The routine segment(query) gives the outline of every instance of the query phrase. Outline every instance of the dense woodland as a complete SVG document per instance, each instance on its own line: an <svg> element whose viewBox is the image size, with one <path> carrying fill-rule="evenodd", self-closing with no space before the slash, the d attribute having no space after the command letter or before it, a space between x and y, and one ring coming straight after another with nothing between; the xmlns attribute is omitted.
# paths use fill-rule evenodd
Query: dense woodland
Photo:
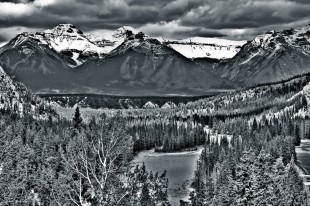
<svg viewBox="0 0 310 206"><path fill-rule="evenodd" d="M296 161L295 146L300 144L301 139L310 138L310 121L307 117L308 98L307 93L302 91L310 80L307 75L277 83L260 86L190 102L173 109L148 109L96 110L98 116L85 119L78 106L66 119L56 113L51 105L39 104L34 110L24 109L22 113L17 109L1 108L0 128L0 205L123 205L131 205L152 206L169 205L167 197L168 181L165 174L154 174L147 172L146 165L131 167L130 162L136 153L143 150L155 148L155 152L173 152L193 149L199 145L203 145L204 149L199 160L192 185L193 189L190 202L181 204L194 206L205 205L308 205L309 193L299 176L300 170ZM48 116L48 118L41 118L33 113Z"/></svg>
<svg viewBox="0 0 310 206"><path fill-rule="evenodd" d="M215 127L224 132L228 131L232 133L234 137L229 144L224 140L220 142L211 142L208 139L204 150L198 163L198 167L193 184L195 191L191 195L192 205L299 205L308 205L309 198L307 189L304 187L302 178L299 177L298 169L296 163L295 145L299 145L301 138L309 137L309 129L304 126L309 124L309 120L299 119L292 119L288 115L279 119L277 118L258 122L255 119L249 128L247 119L243 118L236 118L228 120L224 122L220 120L215 122Z"/></svg>
<svg viewBox="0 0 310 206"><path fill-rule="evenodd" d="M307 107L307 101L305 95L302 94L294 95L301 90L310 79L307 76L292 82L282 83L272 87L260 87L252 90L242 91L217 97L213 97L193 102L173 110L163 111L158 109L148 110L132 110L122 114L129 126L129 131L134 140L134 150L135 152L147 149L155 148L159 151L168 152L179 151L189 147L193 147L197 145L203 145L206 140L206 136L210 135L205 129L205 125L214 130L221 130L213 123L219 120L224 121L227 119L238 118L238 117L252 119L252 117L259 116L263 120L272 118L277 119L279 115L284 116L293 116L299 111ZM222 134L233 134L234 131L222 131ZM276 118L274 113L278 113Z"/></svg>
<svg viewBox="0 0 310 206"><path fill-rule="evenodd" d="M198 166L193 184L195 190L191 195L191 202L181 204L200 205L308 205L309 197L308 189L303 185L303 179L299 176L300 170L296 164L295 146L300 144L301 139L310 138L309 120L302 115L298 115L299 111L307 110L307 100L304 93L297 94L306 84L309 79L308 77L275 85L255 88L251 91L247 90L248 94L240 93L197 101L202 105L210 108L200 113L196 109L197 102L191 103L170 114L170 120L161 119L157 122L155 118L140 119L133 124L131 132L136 137L134 147L135 151L157 147L159 151L170 152L197 145L204 144L205 148L198 163ZM215 131L219 134L230 134L234 137L230 140L224 138L217 141L212 140L210 134ZM213 130L204 130L206 124Z"/></svg>
<svg viewBox="0 0 310 206"><path fill-rule="evenodd" d="M72 121L62 120L55 122L50 117L48 121L38 121L29 116L20 117L13 113L2 111L0 122L0 205L121 205L169 205L167 199L167 180L164 174L154 174L146 172L145 165L131 169L129 164L133 154L133 139L126 133L125 123L118 117L107 119L101 119L86 125L82 123L82 119L77 108Z"/></svg>

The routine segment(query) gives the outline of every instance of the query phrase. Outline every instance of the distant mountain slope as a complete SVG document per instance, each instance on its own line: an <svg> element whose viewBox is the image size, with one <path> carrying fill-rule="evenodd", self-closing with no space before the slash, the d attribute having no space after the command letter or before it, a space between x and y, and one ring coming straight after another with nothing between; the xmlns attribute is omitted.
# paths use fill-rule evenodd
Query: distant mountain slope
<svg viewBox="0 0 310 206"><path fill-rule="evenodd" d="M2 48L0 52L0 64L9 75L14 77L18 81L22 82L29 87L34 91L40 90L42 88L53 88L54 84L61 85L64 89L64 87L68 87L72 84L69 80L71 76L70 68L69 64L74 64L74 61L64 55L58 53L44 45L39 44L35 39L29 38L28 33L19 35Z"/></svg>
<svg viewBox="0 0 310 206"><path fill-rule="evenodd" d="M201 67L194 62L186 58L163 43L129 27L122 27L104 39L86 35L72 25L66 25L62 24L52 29L33 34L25 33L19 35L0 49L0 63L7 72L19 81L23 82L35 92L46 93L58 92L63 93L97 93L131 95L155 95L178 94L193 94L202 95L207 93L211 90L235 88L230 81L217 76ZM211 62L205 66L213 67L215 62Z"/></svg>
<svg viewBox="0 0 310 206"><path fill-rule="evenodd" d="M310 71L310 25L299 29L291 29L278 32L274 31L271 31L257 37L243 46L239 53L231 59L221 64L216 70L217 73L226 78L238 83L243 86L247 86L259 83L277 81L282 79L286 79L292 76L304 73Z"/></svg>
<svg viewBox="0 0 310 206"><path fill-rule="evenodd" d="M230 82L216 76L210 72L200 67L193 62L178 54L169 48L156 42L142 41L127 41L105 59L101 60L95 60L89 61L76 68L78 76L83 78L80 79L81 84L91 88L96 88L109 91L115 91L119 94L126 94L145 95L150 92L153 94L203 94L207 91L214 89L214 90L224 88L229 89L234 88Z"/></svg>
<svg viewBox="0 0 310 206"><path fill-rule="evenodd" d="M297 29L284 30L279 32L273 31L263 34L248 42L198 37L175 41L151 37L130 27L122 27L113 32L104 34L100 37L85 34L74 26L70 24L60 24L52 29L34 33L22 33L0 48L0 64L9 75L26 84L32 91L40 93L90 93L128 95L204 95L216 91L223 91L263 83L277 81L310 71L310 26Z"/></svg>

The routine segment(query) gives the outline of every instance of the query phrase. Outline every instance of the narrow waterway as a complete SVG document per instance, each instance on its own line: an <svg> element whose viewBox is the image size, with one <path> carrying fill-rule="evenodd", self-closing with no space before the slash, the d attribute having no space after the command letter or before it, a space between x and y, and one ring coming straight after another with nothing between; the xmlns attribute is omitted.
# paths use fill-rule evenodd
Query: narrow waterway
<svg viewBox="0 0 310 206"><path fill-rule="evenodd" d="M188 201L189 195L191 190L190 186L191 180L194 176L194 173L196 169L196 165L202 150L204 148L199 146L197 151L186 152L174 153L155 153L153 149L151 150L141 152L136 156L132 162L133 166L138 164L141 165L144 161L147 170L152 171L154 175L156 172L163 173L166 169L169 182L168 187L168 199L172 206L178 206L180 200Z"/></svg>
<svg viewBox="0 0 310 206"><path fill-rule="evenodd" d="M306 174L309 175L310 173L310 140L302 140L300 147L296 147L296 149L297 159L300 164L300 165L303 169Z"/></svg>

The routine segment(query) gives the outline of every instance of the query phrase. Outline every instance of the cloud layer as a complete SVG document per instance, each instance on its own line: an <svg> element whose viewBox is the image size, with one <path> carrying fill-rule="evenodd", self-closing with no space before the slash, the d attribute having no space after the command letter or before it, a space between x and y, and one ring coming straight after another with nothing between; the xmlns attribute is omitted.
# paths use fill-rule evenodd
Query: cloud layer
<svg viewBox="0 0 310 206"><path fill-rule="evenodd" d="M144 0L10 0L0 0L0 42L9 40L22 30L40 30L50 28L60 23L73 23L83 31L88 32L97 32L103 30L113 30L125 25L129 25L141 30L149 35L158 36L162 36L168 38L183 38L192 36L215 37L224 37L232 39L250 39L261 33L271 29L282 29L303 26L310 23L309 15L310 11L310 0L158 0L154 1Z"/></svg>

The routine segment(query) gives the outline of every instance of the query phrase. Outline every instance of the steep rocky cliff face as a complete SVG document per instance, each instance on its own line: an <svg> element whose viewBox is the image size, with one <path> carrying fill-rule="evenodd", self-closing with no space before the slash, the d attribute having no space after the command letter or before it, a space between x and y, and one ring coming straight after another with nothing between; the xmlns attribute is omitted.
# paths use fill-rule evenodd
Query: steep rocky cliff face
<svg viewBox="0 0 310 206"><path fill-rule="evenodd" d="M299 29L291 29L278 32L274 31L271 31L257 37L243 46L239 53L234 57L228 61L222 63L216 70L218 74L243 86L247 86L259 83L278 81L282 79L286 79L292 76L310 71L310 25Z"/></svg>

